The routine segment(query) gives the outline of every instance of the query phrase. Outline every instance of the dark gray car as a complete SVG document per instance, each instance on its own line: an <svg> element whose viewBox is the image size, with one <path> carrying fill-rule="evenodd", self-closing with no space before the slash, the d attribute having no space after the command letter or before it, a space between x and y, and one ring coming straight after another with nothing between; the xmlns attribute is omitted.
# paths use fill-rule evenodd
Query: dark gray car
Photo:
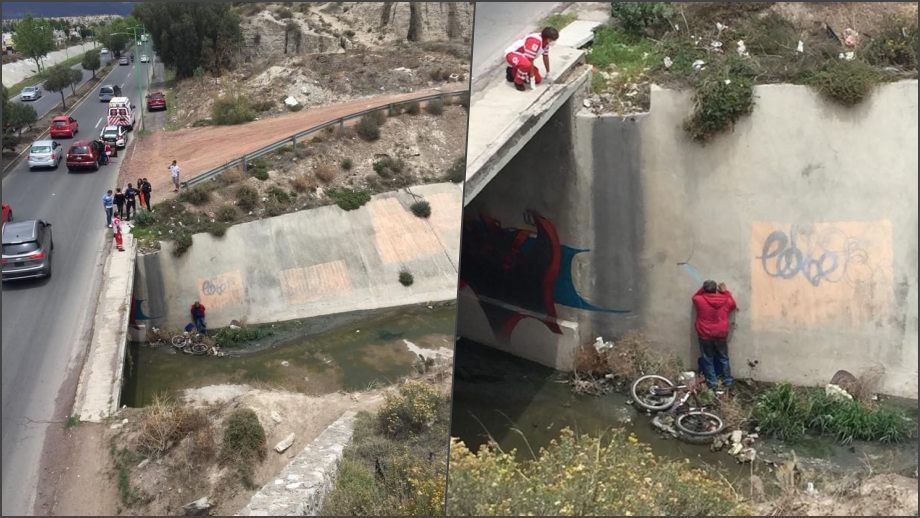
<svg viewBox="0 0 920 518"><path fill-rule="evenodd" d="M52 272L52 258L53 244L51 224L40 220L7 223L2 230L2 281L42 277L50 277Z"/></svg>

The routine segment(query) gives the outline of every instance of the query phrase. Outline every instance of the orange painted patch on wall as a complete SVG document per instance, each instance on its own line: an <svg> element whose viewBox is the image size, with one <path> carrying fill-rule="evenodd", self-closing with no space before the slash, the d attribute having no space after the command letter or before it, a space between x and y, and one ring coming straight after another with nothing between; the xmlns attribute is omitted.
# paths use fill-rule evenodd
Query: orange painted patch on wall
<svg viewBox="0 0 920 518"><path fill-rule="evenodd" d="M387 264L401 263L443 252L444 248L436 235L425 221L415 216L395 198L386 198L370 201L367 206L371 215L375 236L376 247L383 262Z"/></svg>
<svg viewBox="0 0 920 518"><path fill-rule="evenodd" d="M284 270L279 274L279 278L283 295L288 304L295 305L307 304L322 299L334 299L338 293L344 295L353 290L346 263L342 260L334 261L301 268L295 268Z"/></svg>
<svg viewBox="0 0 920 518"><path fill-rule="evenodd" d="M236 305L242 305L244 298L244 290L241 271L236 270L205 278L199 278L198 281L199 300L210 310Z"/></svg>
<svg viewBox="0 0 920 518"><path fill-rule="evenodd" d="M805 224L766 222L753 222L751 237L751 308L753 329L760 331L793 328L831 327L853 329L875 326L875 322L890 317L894 297L892 237L892 224L890 220L848 221Z"/></svg>

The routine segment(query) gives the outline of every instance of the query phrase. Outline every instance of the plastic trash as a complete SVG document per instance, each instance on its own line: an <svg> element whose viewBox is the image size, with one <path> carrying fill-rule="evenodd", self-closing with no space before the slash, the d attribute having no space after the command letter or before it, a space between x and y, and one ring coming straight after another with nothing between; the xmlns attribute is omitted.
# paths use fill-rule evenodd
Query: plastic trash
<svg viewBox="0 0 920 518"><path fill-rule="evenodd" d="M694 71L698 71L702 70L705 64L705 61L701 60L696 60L691 65L694 70Z"/></svg>
<svg viewBox="0 0 920 518"><path fill-rule="evenodd" d="M796 50L796 52L800 53L804 53L804 42L801 40L799 40Z"/></svg>
<svg viewBox="0 0 920 518"><path fill-rule="evenodd" d="M844 32L844 44L848 47L855 47L859 44L860 38L859 33L851 28L846 28Z"/></svg>
<svg viewBox="0 0 920 518"><path fill-rule="evenodd" d="M673 61L670 57L666 56L663 61L664 66L667 70L668 69L673 65Z"/></svg>
<svg viewBox="0 0 920 518"><path fill-rule="evenodd" d="M748 50L747 52L746 46L743 40L739 40L737 43L737 47L736 49L737 53L741 56L747 56L748 54Z"/></svg>

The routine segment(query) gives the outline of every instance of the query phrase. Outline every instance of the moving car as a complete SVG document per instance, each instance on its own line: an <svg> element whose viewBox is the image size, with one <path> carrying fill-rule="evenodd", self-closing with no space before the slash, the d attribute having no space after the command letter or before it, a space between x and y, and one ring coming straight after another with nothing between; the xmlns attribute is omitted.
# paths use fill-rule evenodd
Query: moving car
<svg viewBox="0 0 920 518"><path fill-rule="evenodd" d="M72 138L77 133L79 129L77 120L69 116L63 115L54 117L51 122L50 133L51 138Z"/></svg>
<svg viewBox="0 0 920 518"><path fill-rule="evenodd" d="M145 54L142 54L140 58L140 61L143 63L148 63L150 60L149 56Z"/></svg>
<svg viewBox="0 0 920 518"><path fill-rule="evenodd" d="M99 91L99 100L102 102L109 102L113 98L121 96L121 89L119 85L103 85Z"/></svg>
<svg viewBox="0 0 920 518"><path fill-rule="evenodd" d="M28 86L23 88L20 94L20 101L32 101L36 100L41 97L43 94L41 86Z"/></svg>
<svg viewBox="0 0 920 518"><path fill-rule="evenodd" d="M40 277L50 277L52 273L52 258L53 244L51 224L41 220L31 220L3 225L2 233L2 281Z"/></svg>
<svg viewBox="0 0 920 518"><path fill-rule="evenodd" d="M28 165L30 169L41 167L48 167L57 168L64 155L64 150L60 143L52 140L36 140L31 146L28 159Z"/></svg>
<svg viewBox="0 0 920 518"><path fill-rule="evenodd" d="M106 126L101 133L101 140L119 148L125 148L127 143L127 132L124 126L113 125L111 126Z"/></svg>
<svg viewBox="0 0 920 518"><path fill-rule="evenodd" d="M100 54L108 54L109 52L107 48L103 47L100 51Z"/></svg>
<svg viewBox="0 0 920 518"><path fill-rule="evenodd" d="M99 156L97 152L93 147L91 141L81 140L73 143L68 151L66 159L66 164L69 171L88 168L98 172L99 166Z"/></svg>
<svg viewBox="0 0 920 518"><path fill-rule="evenodd" d="M167 108L166 101L166 96L162 92L157 91L151 93L146 96L146 102L148 111L160 110L164 110Z"/></svg>
<svg viewBox="0 0 920 518"><path fill-rule="evenodd" d="M4 224L13 220L13 212L10 205L4 202L2 204L2 218L0 221Z"/></svg>
<svg viewBox="0 0 920 518"><path fill-rule="evenodd" d="M127 56L122 56L119 61L119 65L125 66L123 65L129 65L129 60Z"/></svg>

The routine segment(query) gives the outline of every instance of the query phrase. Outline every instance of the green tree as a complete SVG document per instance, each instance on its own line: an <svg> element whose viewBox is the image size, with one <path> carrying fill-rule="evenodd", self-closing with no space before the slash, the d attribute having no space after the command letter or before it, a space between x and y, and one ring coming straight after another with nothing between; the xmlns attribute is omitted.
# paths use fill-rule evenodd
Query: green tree
<svg viewBox="0 0 920 518"><path fill-rule="evenodd" d="M192 77L196 68L203 67L218 76L232 65L232 57L242 43L242 34L239 17L231 8L230 3L179 3L143 2L135 7L133 15L145 25L152 37L154 48L164 65L175 69L177 78Z"/></svg>
<svg viewBox="0 0 920 518"><path fill-rule="evenodd" d="M75 94L75 88L80 82L82 80L83 74L81 70L72 68L68 68L68 72L70 75L70 81L69 85L73 94Z"/></svg>
<svg viewBox="0 0 920 518"><path fill-rule="evenodd" d="M10 103L4 111L4 118L11 131L16 131L17 137L21 136L23 129L31 127L37 120L37 114L34 108L30 105L19 103Z"/></svg>
<svg viewBox="0 0 920 518"><path fill-rule="evenodd" d="M16 25L15 40L17 50L35 61L38 67L39 73L43 68L42 62L47 54L54 49L53 30L50 24L46 20L33 18L29 13Z"/></svg>
<svg viewBox="0 0 920 518"><path fill-rule="evenodd" d="M49 75L45 82L45 88L50 91L55 92L60 92L62 99L62 105L64 110L67 110L64 90L75 82L75 78L68 67L56 66L50 69Z"/></svg>
<svg viewBox="0 0 920 518"><path fill-rule="evenodd" d="M95 71L101 67L100 53L96 50L92 50L85 53L82 60L81 65L84 70L91 70L93 79L95 79Z"/></svg>

